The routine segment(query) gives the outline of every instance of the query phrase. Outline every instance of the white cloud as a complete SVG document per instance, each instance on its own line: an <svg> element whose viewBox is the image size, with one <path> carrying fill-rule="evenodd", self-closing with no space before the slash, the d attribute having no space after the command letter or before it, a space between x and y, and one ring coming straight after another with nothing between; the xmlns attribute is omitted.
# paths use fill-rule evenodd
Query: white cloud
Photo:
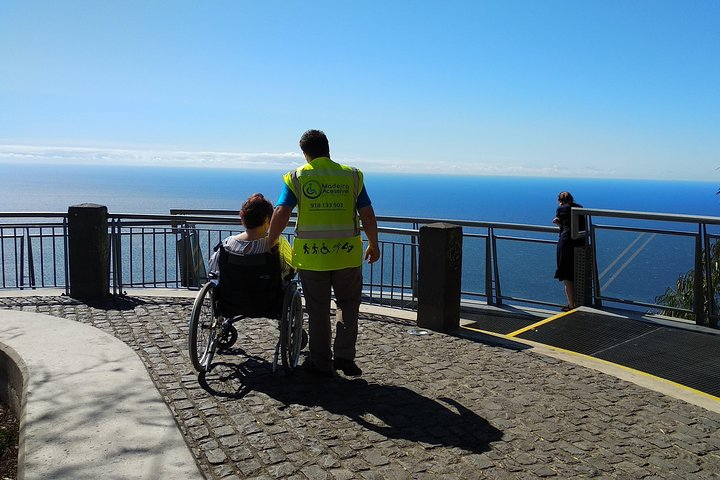
<svg viewBox="0 0 720 480"><path fill-rule="evenodd" d="M247 169L285 171L295 168L305 162L300 152L275 153L258 153L166 150L43 146L15 145L0 145L0 162L17 163L93 165L120 165ZM497 163L457 163L437 161L399 161L340 156L335 158L339 162L349 164L370 172L462 175L563 177L619 177L623 173L611 168L605 169L587 166L567 166L556 164L545 166L522 165L509 162Z"/></svg>
<svg viewBox="0 0 720 480"><path fill-rule="evenodd" d="M178 151L164 150L145 150L98 148L41 146L11 145L0 145L0 160L6 162L47 164L45 163L92 165L127 165L220 168L267 169L291 169L304 160L300 153L251 153Z"/></svg>

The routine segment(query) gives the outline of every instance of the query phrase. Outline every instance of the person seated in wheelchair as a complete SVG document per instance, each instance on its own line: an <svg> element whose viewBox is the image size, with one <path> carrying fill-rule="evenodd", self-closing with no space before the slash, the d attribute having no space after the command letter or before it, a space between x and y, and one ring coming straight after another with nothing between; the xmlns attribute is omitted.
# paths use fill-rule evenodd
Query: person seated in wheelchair
<svg viewBox="0 0 720 480"><path fill-rule="evenodd" d="M282 307L282 288L294 277L296 272L292 265L292 249L286 238L280 236L280 241L271 248L268 244L267 234L274 207L261 193L255 193L244 202L239 213L246 231L227 237L215 247L215 251L209 261L209 271L211 276L218 280L218 306L224 315L254 315L271 316Z"/></svg>

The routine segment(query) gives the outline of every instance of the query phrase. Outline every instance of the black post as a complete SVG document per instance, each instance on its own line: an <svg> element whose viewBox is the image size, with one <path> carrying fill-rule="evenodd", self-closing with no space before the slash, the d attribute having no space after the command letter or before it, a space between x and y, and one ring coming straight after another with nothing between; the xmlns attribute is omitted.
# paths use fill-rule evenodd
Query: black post
<svg viewBox="0 0 720 480"><path fill-rule="evenodd" d="M702 246L702 227L700 225L698 235L696 236L695 247L695 259L693 293L693 309L697 326L698 325L706 325L705 312L705 302L703 282L703 263L703 256L704 254Z"/></svg>
<svg viewBox="0 0 720 480"><path fill-rule="evenodd" d="M461 287L462 255L462 227L445 223L434 223L420 228L419 241L419 255L418 310L417 321L419 327L439 331L451 331L459 328Z"/></svg>
<svg viewBox="0 0 720 480"><path fill-rule="evenodd" d="M109 295L109 249L107 207L95 204L87 203L68 207L68 248L69 262L70 296L74 298L101 298Z"/></svg>

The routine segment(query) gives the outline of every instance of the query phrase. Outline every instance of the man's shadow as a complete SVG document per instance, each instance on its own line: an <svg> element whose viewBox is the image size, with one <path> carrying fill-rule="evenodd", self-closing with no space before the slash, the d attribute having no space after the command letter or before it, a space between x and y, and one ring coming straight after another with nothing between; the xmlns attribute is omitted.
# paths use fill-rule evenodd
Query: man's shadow
<svg viewBox="0 0 720 480"><path fill-rule="evenodd" d="M240 399L252 391L261 392L282 403L287 407L294 404L321 408L332 414L342 415L352 420L362 427L388 438L418 442L428 446L440 446L457 447L471 452L480 453L490 449L490 443L502 439L503 433L474 412L451 397L452 393L434 400L405 387L368 382L363 379L348 379L341 377L333 379L318 378L298 368L293 374L273 373L271 363L257 357L245 357L238 363L217 362L209 374L200 374L199 383L212 395Z"/></svg>

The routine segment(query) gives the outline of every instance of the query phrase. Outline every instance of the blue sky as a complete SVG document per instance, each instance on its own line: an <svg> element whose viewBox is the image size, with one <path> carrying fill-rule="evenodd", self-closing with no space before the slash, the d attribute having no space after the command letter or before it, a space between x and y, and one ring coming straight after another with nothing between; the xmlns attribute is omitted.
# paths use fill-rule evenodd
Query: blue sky
<svg viewBox="0 0 720 480"><path fill-rule="evenodd" d="M196 165L284 170L303 161L296 143L303 130L320 127L330 136L332 157L370 171L582 177L716 179L720 168L720 0L490 1L289 1L258 0L202 1L61 1L1 0L0 5L0 161Z"/></svg>

